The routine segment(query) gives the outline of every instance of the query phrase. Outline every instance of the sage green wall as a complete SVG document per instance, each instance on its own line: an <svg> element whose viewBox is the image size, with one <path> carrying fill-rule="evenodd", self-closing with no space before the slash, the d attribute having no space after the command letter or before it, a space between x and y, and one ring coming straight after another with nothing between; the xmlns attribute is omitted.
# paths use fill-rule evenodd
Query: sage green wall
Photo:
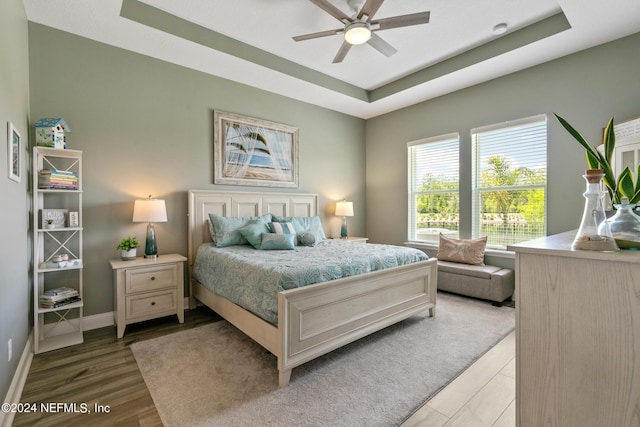
<svg viewBox="0 0 640 427"><path fill-rule="evenodd" d="M30 249L28 211L29 198L27 192L28 185L29 161L26 146L28 132L29 110L28 62L28 36L26 14L21 0L8 0L0 2L0 57L2 61L0 68L0 191L3 208L0 211L0 233L2 237L0 251L0 396L5 397L29 335L30 292L29 277L29 257ZM24 144L21 182L17 183L8 179L7 122L11 122L22 137ZM8 339L12 340L13 357L9 363L7 345Z"/></svg>
<svg viewBox="0 0 640 427"><path fill-rule="evenodd" d="M29 23L31 114L34 120L48 116L64 117L72 129L68 139L68 148L84 150L84 248L85 314L89 315L113 311L111 268L107 260L119 256L114 249L121 238L132 234L143 240L146 224L132 224L131 219L134 199L152 195L166 200L169 222L156 224L160 252L187 253L187 189L227 189L250 191L284 191L288 190L213 185L213 109L219 109L299 127L299 192L319 193L321 215L327 233L339 232L339 219L333 216L335 201L345 198L353 200L357 216L350 221L351 234L363 235L365 229L364 148L365 124L363 120L293 100L39 25Z"/></svg>
<svg viewBox="0 0 640 427"><path fill-rule="evenodd" d="M546 113L548 118L548 235L578 228L582 216L584 183L582 176L586 167L584 151L559 124L552 113L556 112L565 118L593 144L602 141L602 129L613 114L619 121L640 116L640 81L638 75L640 68L640 33L611 43L593 48L482 84L368 120L366 126L366 163L367 235L374 242L401 244L407 239L407 142L458 131L461 137L461 177L460 192L461 200L471 200L471 149L470 128ZM467 203L461 203L461 222L470 226L471 206ZM468 228L461 228L461 236L469 236L472 231Z"/></svg>

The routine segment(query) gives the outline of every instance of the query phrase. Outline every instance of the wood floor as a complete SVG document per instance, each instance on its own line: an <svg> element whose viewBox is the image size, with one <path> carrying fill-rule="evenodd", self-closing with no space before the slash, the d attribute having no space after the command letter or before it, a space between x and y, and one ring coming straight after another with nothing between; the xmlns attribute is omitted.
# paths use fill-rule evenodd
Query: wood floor
<svg viewBox="0 0 640 427"><path fill-rule="evenodd" d="M163 426L129 347L132 343L196 327L219 320L219 316L206 307L199 308L185 311L185 324L179 324L176 317L172 316L127 326L123 339L117 339L115 327L103 328L84 332L84 344L35 355L22 393L21 402L28 403L37 402L56 403L61 402L86 403L91 414L84 413L83 408L77 407L78 414L61 408L61 412L45 414L41 412L16 414L13 426L116 426L120 427L135 426ZM94 413L95 403L109 408L110 413Z"/></svg>
<svg viewBox="0 0 640 427"><path fill-rule="evenodd" d="M117 340L115 327L86 331L84 344L34 356L21 399L23 403L42 402L51 403L72 402L77 404L76 413L70 412L73 408L59 408L60 412L44 413L40 412L16 414L13 426L119 426L162 426L161 421L129 347L134 342L200 326L221 319L206 307L185 311L185 323L180 326L174 316L127 326L124 338ZM474 426L515 427L515 337L513 332L476 362L407 420L401 427ZM109 413L95 413L96 406L109 409ZM83 402L91 413L87 415Z"/></svg>

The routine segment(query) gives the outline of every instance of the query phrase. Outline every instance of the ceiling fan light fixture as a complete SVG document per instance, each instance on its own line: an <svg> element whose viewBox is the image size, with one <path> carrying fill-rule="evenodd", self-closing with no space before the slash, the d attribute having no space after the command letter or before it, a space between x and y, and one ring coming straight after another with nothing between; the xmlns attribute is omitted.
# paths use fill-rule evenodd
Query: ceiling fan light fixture
<svg viewBox="0 0 640 427"><path fill-rule="evenodd" d="M361 22L357 21L350 24L346 27L344 37L347 42L352 45L359 45L367 42L371 37L371 30L369 24L365 22Z"/></svg>

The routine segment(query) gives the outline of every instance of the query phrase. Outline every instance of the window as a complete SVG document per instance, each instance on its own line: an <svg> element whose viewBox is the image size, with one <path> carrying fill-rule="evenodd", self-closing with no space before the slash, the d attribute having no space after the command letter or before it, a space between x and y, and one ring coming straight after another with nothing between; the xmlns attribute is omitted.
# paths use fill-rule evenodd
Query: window
<svg viewBox="0 0 640 427"><path fill-rule="evenodd" d="M416 241L438 241L440 232L450 237L458 238L459 222L459 135L457 133L415 141L408 144L409 196L409 239Z"/></svg>
<svg viewBox="0 0 640 427"><path fill-rule="evenodd" d="M504 249L507 245L528 240L546 235L546 190L547 172L546 162L547 132L546 115L533 117L471 130L473 155L472 188L472 234L474 238L488 236L487 246Z"/></svg>

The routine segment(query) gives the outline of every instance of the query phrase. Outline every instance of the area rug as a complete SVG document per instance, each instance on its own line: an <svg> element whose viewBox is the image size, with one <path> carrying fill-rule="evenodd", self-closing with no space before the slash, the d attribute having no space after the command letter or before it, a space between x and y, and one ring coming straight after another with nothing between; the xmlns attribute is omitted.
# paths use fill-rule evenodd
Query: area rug
<svg viewBox="0 0 640 427"><path fill-rule="evenodd" d="M150 340L134 343L131 348L162 420L166 427L227 426L391 426L398 425L514 328L516 311L509 307L495 307L486 302L439 293L435 319L420 314L293 369L289 386L279 390L276 358L227 322L222 321Z"/></svg>

